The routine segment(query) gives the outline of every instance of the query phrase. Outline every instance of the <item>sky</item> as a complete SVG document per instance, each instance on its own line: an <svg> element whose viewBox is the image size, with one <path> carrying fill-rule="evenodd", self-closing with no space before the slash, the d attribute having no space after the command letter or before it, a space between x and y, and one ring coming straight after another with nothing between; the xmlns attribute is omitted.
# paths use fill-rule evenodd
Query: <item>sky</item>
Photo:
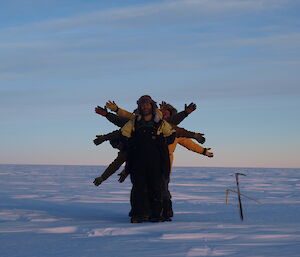
<svg viewBox="0 0 300 257"><path fill-rule="evenodd" d="M126 1L34 0L26 1L0 1L0 164L56 164L79 165L107 165L116 157L117 151L106 142L98 147L91 142L96 134L103 134L118 129L104 118L94 113L94 106L103 106L107 100L113 100L121 107L130 111L136 109L136 101L141 95L148 94L157 102L168 101L180 111L190 102L197 103L197 109L179 125L190 130L205 133L206 139L205 147L211 147L216 157L210 159L189 151L178 144L175 154L174 166L270 167L299 168L300 126L300 15L300 2L295 0L178 0Z"/></svg>

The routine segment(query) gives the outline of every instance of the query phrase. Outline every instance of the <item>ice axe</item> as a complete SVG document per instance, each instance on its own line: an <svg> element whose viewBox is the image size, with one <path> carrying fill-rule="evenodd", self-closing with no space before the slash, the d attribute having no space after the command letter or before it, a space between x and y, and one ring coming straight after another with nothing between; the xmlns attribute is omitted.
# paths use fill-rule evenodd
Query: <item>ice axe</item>
<svg viewBox="0 0 300 257"><path fill-rule="evenodd" d="M234 174L236 179L237 191L229 189L226 190L226 205L228 202L228 192L232 192L237 193L238 197L238 202L240 215L240 219L243 221L244 216L243 215L243 211L242 207L241 196L242 196L249 199L254 201L258 203L260 203L260 202L249 197L243 194L241 194L239 184L239 175L243 176L247 176L245 174L241 173L236 173Z"/></svg>
<svg viewBox="0 0 300 257"><path fill-rule="evenodd" d="M243 220L243 212L242 207L241 196L239 184L239 179L238 177L239 175L246 176L245 174L241 173L235 173L236 182L237 186L238 201L239 205L240 215L241 220Z"/></svg>

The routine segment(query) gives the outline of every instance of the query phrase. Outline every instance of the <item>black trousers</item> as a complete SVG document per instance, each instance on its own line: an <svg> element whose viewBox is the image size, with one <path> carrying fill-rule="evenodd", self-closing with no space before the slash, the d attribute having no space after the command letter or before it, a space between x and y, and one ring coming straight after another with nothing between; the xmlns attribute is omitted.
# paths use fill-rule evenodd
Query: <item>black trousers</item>
<svg viewBox="0 0 300 257"><path fill-rule="evenodd" d="M132 204L132 217L141 217L148 213L152 217L160 217L162 213L163 189L163 175L161 171L160 163L158 160L157 162L153 161L154 162L143 163L143 165L138 165L132 169L130 174L132 185L132 192L131 196Z"/></svg>
<svg viewBox="0 0 300 257"><path fill-rule="evenodd" d="M169 189L170 176L165 176L163 177L162 194L162 201L163 199L162 205L163 209L162 216L166 218L174 217L173 216L172 201L171 199L172 197L170 192Z"/></svg>

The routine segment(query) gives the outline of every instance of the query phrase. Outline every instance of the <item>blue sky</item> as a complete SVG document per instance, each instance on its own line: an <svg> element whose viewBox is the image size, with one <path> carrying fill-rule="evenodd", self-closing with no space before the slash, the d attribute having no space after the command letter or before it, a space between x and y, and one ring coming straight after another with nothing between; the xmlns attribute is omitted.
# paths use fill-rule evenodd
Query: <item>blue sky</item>
<svg viewBox="0 0 300 257"><path fill-rule="evenodd" d="M0 135L1 139L0 154L0 163L26 163L102 165L110 163L118 153L106 143L96 148L92 143L93 135L109 132L116 128L101 117L94 114L94 106L103 104L108 100L115 100L120 106L130 110L135 109L137 97L148 93L158 102L165 100L181 110L185 103L195 102L199 108L180 125L185 128L206 133L207 142L205 146L214 148L215 158L207 159L177 146L174 165L187 166L283 167L300 167L299 155L300 137L300 85L299 65L300 61L300 1L258 0L208 0L152 1L12 1L1 2L0 19Z"/></svg>

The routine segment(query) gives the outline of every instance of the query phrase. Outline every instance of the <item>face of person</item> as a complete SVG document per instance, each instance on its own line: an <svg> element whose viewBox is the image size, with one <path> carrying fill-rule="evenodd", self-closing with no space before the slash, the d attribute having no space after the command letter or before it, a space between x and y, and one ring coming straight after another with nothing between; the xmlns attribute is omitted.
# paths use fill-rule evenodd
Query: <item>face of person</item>
<svg viewBox="0 0 300 257"><path fill-rule="evenodd" d="M165 109L163 109L161 110L163 115L163 119L166 119L170 117L171 115L170 111Z"/></svg>
<svg viewBox="0 0 300 257"><path fill-rule="evenodd" d="M142 103L140 106L141 111L144 116L148 115L152 113L152 105L149 103Z"/></svg>

